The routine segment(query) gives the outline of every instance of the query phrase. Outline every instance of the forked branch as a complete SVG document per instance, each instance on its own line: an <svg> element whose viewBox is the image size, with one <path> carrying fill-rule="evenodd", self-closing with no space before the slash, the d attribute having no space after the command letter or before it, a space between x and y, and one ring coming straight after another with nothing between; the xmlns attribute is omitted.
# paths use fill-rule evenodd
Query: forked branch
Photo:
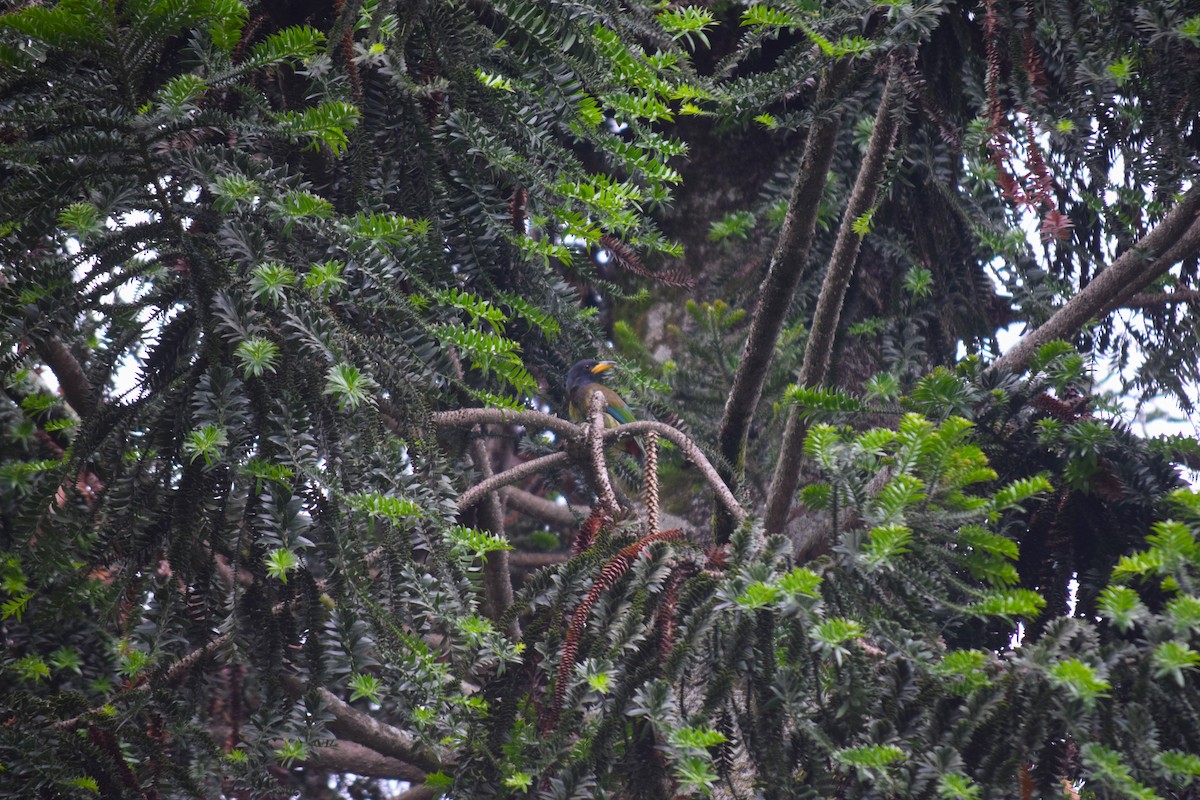
<svg viewBox="0 0 1200 800"><path fill-rule="evenodd" d="M701 449L686 435L672 426L657 421L637 421L602 430L602 438L605 445L623 438L642 435L654 430L662 438L675 444L681 452L700 472L712 488L721 506L739 524L747 514ZM589 438L588 424L576 425L553 415L530 411L515 412L501 409L475 408L433 413L431 422L439 428L472 427L478 424L507 424L552 431L568 443L585 444ZM460 511L476 503L488 493L517 482L528 476L561 467L573 458L568 451L560 451L519 465L496 475L467 490L458 501Z"/></svg>

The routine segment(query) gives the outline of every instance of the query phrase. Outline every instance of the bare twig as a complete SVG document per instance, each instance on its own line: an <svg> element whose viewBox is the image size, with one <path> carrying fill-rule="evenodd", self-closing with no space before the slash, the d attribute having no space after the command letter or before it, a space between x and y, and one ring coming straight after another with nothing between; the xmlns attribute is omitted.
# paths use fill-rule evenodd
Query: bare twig
<svg viewBox="0 0 1200 800"><path fill-rule="evenodd" d="M884 87L875 118L872 133L843 217L825 275L811 325L799 380L799 386L815 387L824 383L828 373L841 312L860 249L861 237L854 229L855 222L874 207L883 169L896 137L898 119L893 108L896 91L894 80L891 76ZM780 532L784 527L796 489L803 457L802 443L808 431L799 408L794 405L789 412L781 449L768 493L764 519L767 532Z"/></svg>
<svg viewBox="0 0 1200 800"><path fill-rule="evenodd" d="M604 434L606 441L645 434L654 430L663 438L678 446L683 454L701 473L713 489L716 496L727 513L738 523L745 519L746 514L715 468L695 443L678 429L660 422L641 420L605 430Z"/></svg>
<svg viewBox="0 0 1200 800"><path fill-rule="evenodd" d="M1092 281L1041 325L1028 333L991 366L995 371L1017 372L1023 370L1040 347L1053 340L1071 337L1096 315L1135 294L1181 259L1195 252L1200 245L1200 222L1196 219L1200 206L1200 185L1188 192L1152 231L1148 233L1107 268L1097 274Z"/></svg>
<svg viewBox="0 0 1200 800"><path fill-rule="evenodd" d="M801 164L791 195L777 245L758 294L758 301L739 363L724 409L718 436L718 452L733 469L740 471L747 434L761 395L776 344L803 271L815 230L817 213L830 167L841 120L836 114L828 112L817 116L807 136ZM829 106L849 70L847 59L836 61L823 77L818 92L818 106ZM718 537L727 538L729 526L724 523ZM721 476L732 483L737 476L731 474Z"/></svg>
<svg viewBox="0 0 1200 800"><path fill-rule="evenodd" d="M604 452L605 408L607 401L601 391L594 391L590 399L589 414L589 449L592 468L600 501L609 514L616 516L620 509L611 482Z"/></svg>
<svg viewBox="0 0 1200 800"><path fill-rule="evenodd" d="M713 489L722 506L738 523L746 517L745 512L711 463L697 445L678 429L664 423L642 420L603 430L603 437L606 443L631 436L637 436L653 431L680 448L682 454L698 468ZM434 425L441 427L457 427L498 423L517 424L536 429L552 430L568 441L580 442L587 437L586 429L551 415L532 411L515 412L499 409L462 409L454 411L435 413L432 418ZM521 464L467 490L459 500L459 511L476 503L487 492L512 484L526 477L558 466L569 460L570 456L565 452L559 452Z"/></svg>

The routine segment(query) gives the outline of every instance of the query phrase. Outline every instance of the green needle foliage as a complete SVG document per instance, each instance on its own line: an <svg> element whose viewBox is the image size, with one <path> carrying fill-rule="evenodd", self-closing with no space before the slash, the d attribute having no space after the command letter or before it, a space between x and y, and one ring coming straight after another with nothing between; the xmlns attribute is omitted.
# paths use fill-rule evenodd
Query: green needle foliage
<svg viewBox="0 0 1200 800"><path fill-rule="evenodd" d="M1200 496L1184 488L1177 465L1195 462L1200 446L1186 437L1140 438L1105 409L1087 370L1102 351L1133 358L1112 315L1065 331L1014 372L990 371L983 356L1006 315L1039 326L1178 205L1194 178L1195 63L1200 11L1182 3L878 2L677 5L599 0L448 0L273 3L235 0L64 0L12 5L0 27L0 797L814 798L1193 797L1200 773ZM621 345L620 389L658 434L643 510L608 508L591 437L563 421L565 370L610 342ZM713 446L769 255L807 213L811 229L771 352L742 463L719 459ZM1196 268L1192 250L1113 301L1158 309L1127 325L1145 347L1137 390L1186 398L1195 375L1195 325L1179 311ZM837 339L840 356L828 385L795 386L826 263L842 226L864 247ZM791 410L804 427L804 477L785 533L767 533L758 517ZM871 210L841 221L886 81L898 98ZM743 511L728 537L710 533L716 468L734 475ZM828 173L808 200L792 187L813 162L826 130ZM1045 235L1040 262L1018 224L1032 212ZM477 486L507 470L503 493ZM1137 292L1180 292L1162 304Z"/></svg>

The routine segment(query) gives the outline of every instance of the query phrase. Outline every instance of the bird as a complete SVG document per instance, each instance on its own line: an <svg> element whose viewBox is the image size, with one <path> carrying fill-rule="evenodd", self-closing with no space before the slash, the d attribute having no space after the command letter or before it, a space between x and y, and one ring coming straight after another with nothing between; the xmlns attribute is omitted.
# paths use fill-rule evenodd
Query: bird
<svg viewBox="0 0 1200 800"><path fill-rule="evenodd" d="M609 428L636 421L636 417L628 405L616 392L600 383L599 376L617 366L615 362L587 359L575 363L567 373L566 382L569 416L578 423L588 418L592 398L595 392L600 392L604 398L603 421L604 427ZM624 442L624 455L620 452L622 448L608 448L609 467L616 481L615 485L623 495L636 497L640 494L641 470L646 455L639 442L631 438Z"/></svg>
<svg viewBox="0 0 1200 800"><path fill-rule="evenodd" d="M616 392L600 383L598 378L603 373L617 366L614 361L580 360L572 366L566 375L566 387L568 402L568 411L571 418L577 422L585 420L588 416L592 396L597 390L602 394L606 402L604 410L604 427L610 428L635 421L636 417L626 403Z"/></svg>

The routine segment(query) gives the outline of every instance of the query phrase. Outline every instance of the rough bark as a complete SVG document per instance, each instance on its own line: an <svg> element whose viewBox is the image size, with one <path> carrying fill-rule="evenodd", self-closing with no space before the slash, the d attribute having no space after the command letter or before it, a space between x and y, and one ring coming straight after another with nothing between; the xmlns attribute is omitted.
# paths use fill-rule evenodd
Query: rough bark
<svg viewBox="0 0 1200 800"><path fill-rule="evenodd" d="M858 256L862 238L853 228L854 222L874 206L880 179L897 131L897 120L892 107L895 93L893 80L889 79L885 85L875 119L872 134L844 213L823 282L808 337L799 382L800 386L815 387L824 383L828 374L842 308ZM789 413L781 449L767 497L765 524L768 532L779 532L783 529L797 485L802 459L802 443L807 430L798 408L793 407Z"/></svg>
<svg viewBox="0 0 1200 800"><path fill-rule="evenodd" d="M725 462L740 470L748 429L758 404L777 341L802 273L815 230L817 212L829 171L840 126L840 118L831 114L817 117L809 132L800 169L793 187L788 209L775 251L759 291L759 297L742 355L725 407L718 435L718 449ZM823 77L817 103L826 103L840 87L848 69L846 62L837 62ZM733 474L721 474L727 483L736 484ZM722 538L728 533L719 531Z"/></svg>
<svg viewBox="0 0 1200 800"><path fill-rule="evenodd" d="M427 773L437 771L445 765L419 749L416 740L408 733L379 721L367 714L354 708L324 688L315 688L327 710L333 717L328 726L331 732L339 737L364 746L384 756L390 757L412 765ZM309 687L298 677L285 674L282 678L284 684L293 693L299 695L309 691Z"/></svg>
<svg viewBox="0 0 1200 800"><path fill-rule="evenodd" d="M56 336L49 336L35 343L37 352L54 373L66 401L79 416L84 417L90 416L96 407L95 395L80 364L63 341Z"/></svg>
<svg viewBox="0 0 1200 800"><path fill-rule="evenodd" d="M1106 310L1120 305L1185 257L1195 253L1200 246L1200 222L1196 219L1200 208L1200 186L1188 192L1157 226L1094 278L1091 282L1041 325L1025 335L1005 354L992 365L993 370L1005 372L1018 372L1024 369L1038 349L1050 341L1071 338L1091 319Z"/></svg>

